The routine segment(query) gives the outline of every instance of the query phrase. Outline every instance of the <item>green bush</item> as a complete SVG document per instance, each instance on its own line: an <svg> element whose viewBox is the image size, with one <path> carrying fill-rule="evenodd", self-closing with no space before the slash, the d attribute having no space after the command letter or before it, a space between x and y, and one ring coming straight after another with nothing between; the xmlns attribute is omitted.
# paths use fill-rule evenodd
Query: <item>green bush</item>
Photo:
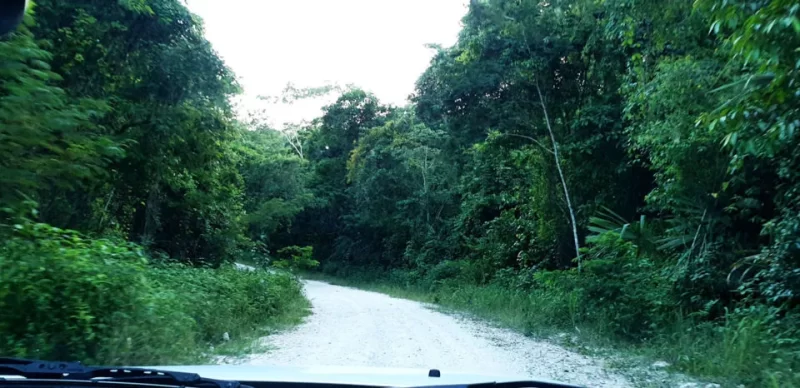
<svg viewBox="0 0 800 388"><path fill-rule="evenodd" d="M409 288L418 286L420 281L421 277L420 271L416 270L412 270L394 269L389 272L388 279L389 283L398 285Z"/></svg>
<svg viewBox="0 0 800 388"><path fill-rule="evenodd" d="M158 289L151 284L143 291L147 293L142 299L143 303L130 311L105 311L108 316L108 329L105 336L97 339L100 351L85 360L108 365L160 365L196 362L202 360L203 352L208 348L198 337L199 326L186 310L185 300L171 289ZM65 358L45 355L44 359L63 359ZM82 358L68 355L66 359L83 360Z"/></svg>
<svg viewBox="0 0 800 388"><path fill-rule="evenodd" d="M0 343L0 353L28 357L91 359L98 355L113 329L113 323L123 318L118 313L123 313L129 318L138 315L148 303L147 298L149 287L146 277L146 261L141 251L129 245L103 240L88 240L71 231L63 230L44 224L16 225L15 235L0 245L0 311L4 312L0 321L0 329L3 339Z"/></svg>
<svg viewBox="0 0 800 388"><path fill-rule="evenodd" d="M599 329L630 339L640 340L652 336L657 328L674 319L674 312L677 304L671 295L671 288L661 269L650 259L639 256L637 247L632 243L621 239L617 233L609 232L595 239L585 252L587 258L581 274L575 269L564 271L542 271L534 274L535 283L549 294L570 294L572 298L577 298L577 314L573 319L584 322L590 322Z"/></svg>
<svg viewBox="0 0 800 388"><path fill-rule="evenodd" d="M313 247L309 246L302 247L296 246L288 246L277 251L278 260L272 261L272 266L282 269L286 269L294 271L299 270L309 270L317 267L320 265L319 261L313 259Z"/></svg>
<svg viewBox="0 0 800 388"><path fill-rule="evenodd" d="M580 281L583 303L587 315L586 319L592 321L600 320L608 323L613 333L636 339L651 336L656 328L660 327L672 318L677 304L671 295L671 285L661 269L653 260L638 255L639 249L632 243L624 240L615 233L607 233L591 244L587 252L591 260L587 260Z"/></svg>
<svg viewBox="0 0 800 388"><path fill-rule="evenodd" d="M658 335L651 345L651 352L661 359L667 360L679 368L695 375L727 378L733 380L730 385L741 382L749 386L778 387L795 387L800 385L800 343L796 324L798 317L795 313L780 318L775 308L761 305L730 309L718 322L700 321L693 319L676 317L672 324L661 328Z"/></svg>
<svg viewBox="0 0 800 388"><path fill-rule="evenodd" d="M250 335L262 327L266 326L287 315L294 315L293 310L305 307L300 283L290 275L282 273L271 274L265 271L243 271L227 266L217 269L192 268L180 265L171 265L149 271L150 276L157 288L171 292L185 305L181 309L196 322L198 339L206 343L218 343L223 340L224 332L234 339Z"/></svg>
<svg viewBox="0 0 800 388"><path fill-rule="evenodd" d="M450 284L466 284L465 278L467 261L457 261L445 260L430 268L421 280L420 286L427 289L434 290Z"/></svg>
<svg viewBox="0 0 800 388"><path fill-rule="evenodd" d="M258 329L274 324L297 319L304 313L306 305L299 282L288 274L272 274L265 271L239 271L229 267L217 269L200 269L175 265L156 267L150 266L140 248L134 245L114 241L88 239L73 231L58 229L45 224L18 224L0 245L0 343L0 354L19 357L66 360L113 364L164 364L198 361L211 344L222 342L224 333L235 340L258 334Z"/></svg>

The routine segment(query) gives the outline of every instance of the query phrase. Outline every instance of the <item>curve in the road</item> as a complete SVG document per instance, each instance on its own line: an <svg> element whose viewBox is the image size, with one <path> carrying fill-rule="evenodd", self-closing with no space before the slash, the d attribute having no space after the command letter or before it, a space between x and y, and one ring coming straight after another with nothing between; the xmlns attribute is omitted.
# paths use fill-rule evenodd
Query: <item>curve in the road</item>
<svg viewBox="0 0 800 388"><path fill-rule="evenodd" d="M313 314L298 328L263 339L273 350L267 353L249 357L243 362L254 365L331 366L434 368L446 370L495 375L529 376L583 385L611 387L626 387L632 385L625 377L605 370L603 362L565 349L550 343L537 341L514 332L464 318L444 314L433 310L418 302L394 298L383 294L332 285L315 281L305 281L305 291L313 306Z"/></svg>

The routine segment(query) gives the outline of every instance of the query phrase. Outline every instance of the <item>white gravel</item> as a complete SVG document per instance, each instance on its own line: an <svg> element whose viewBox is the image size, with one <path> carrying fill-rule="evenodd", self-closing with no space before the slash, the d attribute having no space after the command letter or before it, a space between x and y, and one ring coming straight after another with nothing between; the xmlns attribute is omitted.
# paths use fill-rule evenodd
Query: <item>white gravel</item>
<svg viewBox="0 0 800 388"><path fill-rule="evenodd" d="M523 376L553 380L594 387L629 387L634 385L625 377L605 369L603 361L579 354L547 342L537 341L514 332L464 318L443 314L417 302L394 298L382 294L337 286L315 281L305 281L305 291L313 306L313 313L303 324L292 330L262 339L272 350L263 354L252 355L239 362L255 365L334 366L432 368L481 374Z"/></svg>

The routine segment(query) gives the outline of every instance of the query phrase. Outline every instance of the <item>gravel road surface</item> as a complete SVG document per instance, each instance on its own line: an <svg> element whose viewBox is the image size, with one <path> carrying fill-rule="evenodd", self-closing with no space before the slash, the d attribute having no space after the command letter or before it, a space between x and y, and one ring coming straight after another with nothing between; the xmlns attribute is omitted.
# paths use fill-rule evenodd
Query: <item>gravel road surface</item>
<svg viewBox="0 0 800 388"><path fill-rule="evenodd" d="M469 319L440 313L421 303L395 298L382 294L337 286L315 281L305 281L305 291L313 306L313 314L306 319L305 323L292 330L264 338L271 351L263 354L252 355L239 362L254 365L334 366L433 368L482 374L523 376L553 380L595 387L628 387L634 385L623 376L606 370L602 361L576 353L550 343L537 341L514 332Z"/></svg>

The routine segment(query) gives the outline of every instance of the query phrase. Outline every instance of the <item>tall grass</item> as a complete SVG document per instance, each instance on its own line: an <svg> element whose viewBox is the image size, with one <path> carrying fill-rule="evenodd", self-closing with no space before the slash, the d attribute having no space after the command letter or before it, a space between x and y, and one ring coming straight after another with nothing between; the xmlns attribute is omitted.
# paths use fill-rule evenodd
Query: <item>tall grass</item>
<svg viewBox="0 0 800 388"><path fill-rule="evenodd" d="M207 360L213 346L247 343L269 328L298 322L307 311L308 303L302 294L301 285L292 275L262 271L238 271L233 268L205 269L174 265L152 266L137 246L121 242L85 238L74 232L62 230L42 224L21 226L19 233L0 242L0 355L51 360L78 360L88 363L123 365L193 363Z"/></svg>
<svg viewBox="0 0 800 388"><path fill-rule="evenodd" d="M433 303L455 311L466 312L516 330L526 335L552 338L557 333L570 333L569 338L577 337L580 344L593 348L602 348L647 359L668 361L675 370L730 386L741 384L758 387L800 387L800 349L792 338L781 338L769 312L762 308L754 308L729 312L721 322L710 322L693 319L677 311L670 323L656 329L653 335L637 340L618 335L609 317L587 310L579 294L573 291L548 289L517 290L494 284L482 286L444 282L435 286L393 282L390 276L362 274L351 278L310 274L311 278L367 289L399 297Z"/></svg>
<svg viewBox="0 0 800 388"><path fill-rule="evenodd" d="M576 305L576 294L567 292L559 293L537 290L526 292L509 290L496 286L481 287L468 286L453 289L445 288L434 293L434 297L441 305L455 309L470 312L480 317L495 320L529 335L547 336L557 332L567 331L579 335L582 340L593 346L615 347L635 352L652 359L665 360L681 371L700 377L728 383L745 383L760 386L788 387L800 384L798 369L797 348L783 347L777 340L764 312L730 312L723 322L699 322L676 313L673 325L659 328L654 336L638 341L633 341L616 336L608 319L586 320L588 314Z"/></svg>
<svg viewBox="0 0 800 388"><path fill-rule="evenodd" d="M98 358L105 363L118 365L143 364L154 364L165 365L208 361L208 356L221 355L239 355L252 349L255 340L274 331L300 323L308 313L310 305L302 293L302 287L295 277L288 273L269 273L265 271L240 271L228 265L217 269L194 268L174 265L165 267L150 268L147 275L155 291L151 306L173 320L184 321L179 327L167 324L166 338L153 338L152 333L156 325L164 325L163 320L156 319L149 323L138 321L120 325L128 331L127 335L120 333L111 336L111 344L120 344L119 339L133 338L134 343L145 344L149 349L132 349L128 346L107 348L108 352L100 354Z"/></svg>

